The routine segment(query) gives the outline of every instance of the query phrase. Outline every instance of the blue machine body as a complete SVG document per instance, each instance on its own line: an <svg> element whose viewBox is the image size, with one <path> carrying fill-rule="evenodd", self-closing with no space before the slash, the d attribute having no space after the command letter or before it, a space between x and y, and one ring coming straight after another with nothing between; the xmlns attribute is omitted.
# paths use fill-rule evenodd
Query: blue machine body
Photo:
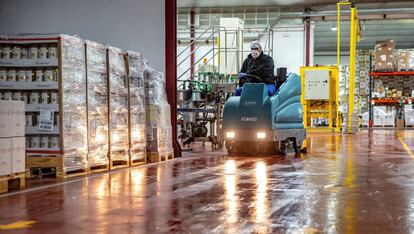
<svg viewBox="0 0 414 234"><path fill-rule="evenodd" d="M232 142L237 142L258 141L257 134L258 131L265 132L265 139L260 139L260 141L273 142L283 142L288 139L294 139L297 146L301 145L306 136L303 124L303 111L301 101L301 79L299 75L291 73L279 89L276 95L272 96L268 96L268 91L266 85L262 83L248 83L244 84L241 96L233 96L228 99L224 106L223 119L223 127L224 133L231 131L234 136L229 139L225 134L226 145Z"/></svg>

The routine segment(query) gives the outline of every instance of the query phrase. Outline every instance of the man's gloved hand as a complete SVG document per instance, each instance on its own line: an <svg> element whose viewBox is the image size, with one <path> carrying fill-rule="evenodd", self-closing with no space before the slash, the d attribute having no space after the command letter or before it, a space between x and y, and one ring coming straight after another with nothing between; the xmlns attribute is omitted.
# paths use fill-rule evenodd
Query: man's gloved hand
<svg viewBox="0 0 414 234"><path fill-rule="evenodd" d="M247 75L247 73L239 73L238 78L239 80Z"/></svg>

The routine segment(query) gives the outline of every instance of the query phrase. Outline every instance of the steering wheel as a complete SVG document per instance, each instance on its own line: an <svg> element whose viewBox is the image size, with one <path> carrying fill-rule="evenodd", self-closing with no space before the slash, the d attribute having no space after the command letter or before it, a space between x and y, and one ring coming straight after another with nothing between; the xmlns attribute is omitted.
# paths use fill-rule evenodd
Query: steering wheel
<svg viewBox="0 0 414 234"><path fill-rule="evenodd" d="M255 75L250 74L246 74L245 76L240 79L239 86L241 87L246 83L264 83L262 79L259 77Z"/></svg>

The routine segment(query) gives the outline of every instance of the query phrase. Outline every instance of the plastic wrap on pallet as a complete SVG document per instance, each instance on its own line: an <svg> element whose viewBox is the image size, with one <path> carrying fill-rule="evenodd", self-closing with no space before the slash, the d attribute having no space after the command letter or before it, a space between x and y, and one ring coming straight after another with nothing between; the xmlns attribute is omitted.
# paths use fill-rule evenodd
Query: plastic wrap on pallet
<svg viewBox="0 0 414 234"><path fill-rule="evenodd" d="M362 126L369 126L369 112L364 112L362 115Z"/></svg>
<svg viewBox="0 0 414 234"><path fill-rule="evenodd" d="M121 49L113 47L108 47L109 84L109 121L110 143L110 157L112 161L118 160L122 160L124 161L129 159L128 150L129 146L128 125L128 97L126 73L124 57L124 53Z"/></svg>
<svg viewBox="0 0 414 234"><path fill-rule="evenodd" d="M413 105L404 105L404 114L405 124L406 126L410 125L413 126L414 124L414 112Z"/></svg>
<svg viewBox="0 0 414 234"><path fill-rule="evenodd" d="M147 121L147 148L148 152L157 152L160 154L173 154L172 145L172 134L171 119L170 106L167 101L166 97L165 84L163 73L156 71L153 68L145 67L146 99Z"/></svg>
<svg viewBox="0 0 414 234"><path fill-rule="evenodd" d="M130 117L129 121L131 133L130 136L130 144L131 160L139 160L144 159L145 155L146 140L145 133L146 120L145 103L145 95L144 72L144 63L143 58L141 54L133 51L128 51L127 56L129 77L130 103Z"/></svg>
<svg viewBox="0 0 414 234"><path fill-rule="evenodd" d="M61 52L62 76L61 81L62 106L61 110L63 110L62 116L63 120L62 129L63 148L63 171L69 171L76 170L87 167L87 138L86 87L85 54L84 43L82 39L78 37L66 35L60 35L61 39Z"/></svg>
<svg viewBox="0 0 414 234"><path fill-rule="evenodd" d="M85 41L86 48L87 76L88 104L88 149L89 147L88 160L89 166L108 165L108 160L109 141L108 134L108 103L107 82L106 59L106 48L104 45L90 41Z"/></svg>
<svg viewBox="0 0 414 234"><path fill-rule="evenodd" d="M396 111L394 106L374 106L373 109L374 110L373 117L373 122L374 126L395 126Z"/></svg>

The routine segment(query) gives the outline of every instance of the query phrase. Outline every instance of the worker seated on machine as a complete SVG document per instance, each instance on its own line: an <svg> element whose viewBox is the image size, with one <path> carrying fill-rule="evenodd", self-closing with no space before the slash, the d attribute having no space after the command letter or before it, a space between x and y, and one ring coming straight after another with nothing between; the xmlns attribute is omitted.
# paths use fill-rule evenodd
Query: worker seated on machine
<svg viewBox="0 0 414 234"><path fill-rule="evenodd" d="M248 56L244 61L238 77L239 81L239 85L236 90L235 96L240 96L242 92L244 82L245 83L265 83L268 89L268 95L273 96L276 92L275 80L274 73L274 62L272 57L263 53L262 48L259 41L255 41L250 44L251 52Z"/></svg>

